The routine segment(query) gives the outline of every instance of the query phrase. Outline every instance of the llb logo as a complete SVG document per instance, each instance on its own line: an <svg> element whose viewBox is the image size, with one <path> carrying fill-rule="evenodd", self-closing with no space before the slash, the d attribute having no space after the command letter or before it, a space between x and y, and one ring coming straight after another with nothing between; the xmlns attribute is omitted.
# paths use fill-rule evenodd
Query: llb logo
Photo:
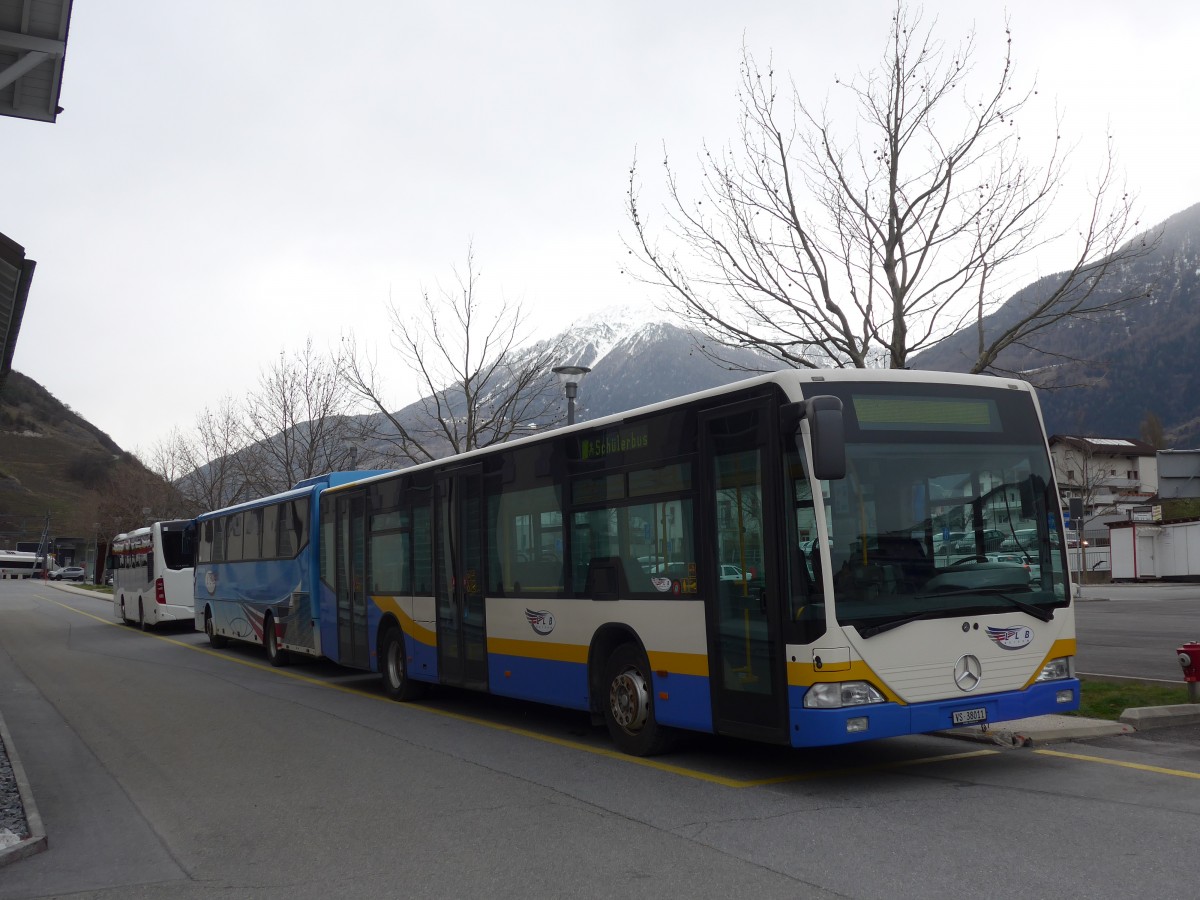
<svg viewBox="0 0 1200 900"><path fill-rule="evenodd" d="M553 631L555 623L553 614L547 611L534 611L526 608L525 615L529 623L535 632L540 635L548 635Z"/></svg>

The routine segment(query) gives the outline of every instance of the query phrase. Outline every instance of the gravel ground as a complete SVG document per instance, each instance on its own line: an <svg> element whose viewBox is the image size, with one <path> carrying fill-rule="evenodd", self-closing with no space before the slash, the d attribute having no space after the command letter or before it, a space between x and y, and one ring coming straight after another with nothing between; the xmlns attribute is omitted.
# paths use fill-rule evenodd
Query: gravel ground
<svg viewBox="0 0 1200 900"><path fill-rule="evenodd" d="M12 768L2 739L0 739L0 850L30 836L23 804Z"/></svg>

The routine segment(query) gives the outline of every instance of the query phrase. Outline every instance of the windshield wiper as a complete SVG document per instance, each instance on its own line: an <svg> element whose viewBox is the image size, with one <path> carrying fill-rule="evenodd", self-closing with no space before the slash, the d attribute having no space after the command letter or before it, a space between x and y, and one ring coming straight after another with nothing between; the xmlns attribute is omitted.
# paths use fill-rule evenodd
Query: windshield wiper
<svg viewBox="0 0 1200 900"><path fill-rule="evenodd" d="M859 634L864 640L898 627L918 621L947 616L949 611L942 609L930 610L908 617L891 621L875 626L859 629Z"/></svg>
<svg viewBox="0 0 1200 900"><path fill-rule="evenodd" d="M932 594L918 595L918 599L924 599L972 595L985 595L991 597L997 597L1008 602L1023 612L1044 622L1053 621L1053 612L1024 602L1005 592L992 588L983 588L972 590L956 590ZM943 609L929 610L911 616L858 630L861 638L866 639L913 622L954 615L955 611Z"/></svg>
<svg viewBox="0 0 1200 900"><path fill-rule="evenodd" d="M1001 590L994 588L980 588L969 590L960 590L921 596L928 597L957 596L966 595L982 595L998 597L1010 603L1022 611L1044 622L1053 621L1053 612L1023 601Z"/></svg>

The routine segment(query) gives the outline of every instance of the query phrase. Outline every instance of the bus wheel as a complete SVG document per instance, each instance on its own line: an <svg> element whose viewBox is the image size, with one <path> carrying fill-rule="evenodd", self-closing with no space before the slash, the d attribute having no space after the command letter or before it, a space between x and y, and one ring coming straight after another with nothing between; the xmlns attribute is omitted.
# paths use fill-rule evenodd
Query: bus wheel
<svg viewBox="0 0 1200 900"><path fill-rule="evenodd" d="M138 606L138 625L141 631L145 632L149 632L152 626L147 621L144 616L143 605L141 599L139 599Z"/></svg>
<svg viewBox="0 0 1200 900"><path fill-rule="evenodd" d="M381 643L380 654L380 668L384 692L389 698L399 701L411 701L422 695L422 685L410 681L407 675L406 656L402 631L397 627L392 626L386 633Z"/></svg>
<svg viewBox="0 0 1200 900"><path fill-rule="evenodd" d="M205 609L204 630L207 636L211 646L215 649L221 649L227 646L228 642L227 638L221 635L217 634L214 626L210 609Z"/></svg>
<svg viewBox="0 0 1200 900"><path fill-rule="evenodd" d="M604 706L605 721L611 738L621 751L636 756L648 756L660 753L667 748L670 738L669 730L659 725L655 719L649 664L641 651L634 644L623 644L614 651L607 661L603 683L607 686L607 697Z"/></svg>
<svg viewBox="0 0 1200 900"><path fill-rule="evenodd" d="M120 599L119 610L120 620L120 624L125 625L129 624L126 614L125 601L123 595Z"/></svg>
<svg viewBox="0 0 1200 900"><path fill-rule="evenodd" d="M289 652L279 647L277 631L273 617L269 615L264 620L264 643L268 659L271 665L277 667L287 666L290 661Z"/></svg>

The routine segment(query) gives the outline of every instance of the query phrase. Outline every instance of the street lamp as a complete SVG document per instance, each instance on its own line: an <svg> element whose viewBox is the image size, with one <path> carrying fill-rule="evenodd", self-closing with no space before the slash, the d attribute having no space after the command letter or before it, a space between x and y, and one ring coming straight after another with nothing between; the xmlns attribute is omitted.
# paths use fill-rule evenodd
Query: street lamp
<svg viewBox="0 0 1200 900"><path fill-rule="evenodd" d="M557 375L563 387L564 393L568 401L568 413L567 422L568 426L574 425L575 403L579 383L585 375L591 371L589 367L569 365L565 366L553 367L552 372Z"/></svg>

